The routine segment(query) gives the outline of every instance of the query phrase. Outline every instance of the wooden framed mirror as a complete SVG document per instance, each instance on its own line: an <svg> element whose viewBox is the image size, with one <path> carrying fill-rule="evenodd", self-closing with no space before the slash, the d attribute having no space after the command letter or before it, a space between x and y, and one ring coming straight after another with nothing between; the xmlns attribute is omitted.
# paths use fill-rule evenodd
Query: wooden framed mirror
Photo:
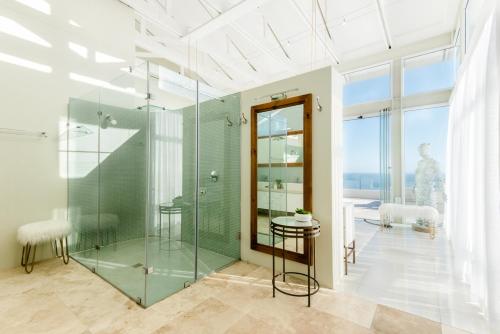
<svg viewBox="0 0 500 334"><path fill-rule="evenodd" d="M298 207L312 212L312 95L308 94L253 106L251 110L251 249L272 254L272 236L270 230L270 223L273 218L281 216L293 216ZM278 249L285 247L285 255L287 259L303 263L307 262L308 239L288 239L282 240L278 239L274 241ZM277 250L276 255L281 256L282 252Z"/></svg>

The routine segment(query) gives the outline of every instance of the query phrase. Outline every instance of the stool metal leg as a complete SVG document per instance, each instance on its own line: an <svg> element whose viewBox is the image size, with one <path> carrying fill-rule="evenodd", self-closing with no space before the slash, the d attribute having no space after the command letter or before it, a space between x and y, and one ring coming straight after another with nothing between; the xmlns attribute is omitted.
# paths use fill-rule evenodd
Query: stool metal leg
<svg viewBox="0 0 500 334"><path fill-rule="evenodd" d="M168 242L169 252L171 248L171 213L169 210L168 217Z"/></svg>
<svg viewBox="0 0 500 334"><path fill-rule="evenodd" d="M353 250L352 248L353 256L353 264L357 263L356 262L356 242L357 241L353 240Z"/></svg>
<svg viewBox="0 0 500 334"><path fill-rule="evenodd" d="M25 245L27 246L23 246L21 261L21 266L25 267L24 266L26 265L26 261L25 257L27 250L29 246L29 244Z"/></svg>
<svg viewBox="0 0 500 334"><path fill-rule="evenodd" d="M345 273L343 274L348 275L348 247L346 246L344 246L344 265Z"/></svg>
<svg viewBox="0 0 500 334"><path fill-rule="evenodd" d="M21 264L24 268L26 273L30 273L33 271L35 258L36 252L36 245L33 246L33 252L32 259L30 264L28 264L32 246L30 245L32 244L28 243L23 247L23 251Z"/></svg>
<svg viewBox="0 0 500 334"><path fill-rule="evenodd" d="M160 204L159 215L159 244L158 242L160 251L161 249L162 233L162 209Z"/></svg>
<svg viewBox="0 0 500 334"><path fill-rule="evenodd" d="M64 264L68 264L69 262L69 253L67 237L64 238L65 242L65 247L63 243L63 238L60 239L61 249L62 257Z"/></svg>

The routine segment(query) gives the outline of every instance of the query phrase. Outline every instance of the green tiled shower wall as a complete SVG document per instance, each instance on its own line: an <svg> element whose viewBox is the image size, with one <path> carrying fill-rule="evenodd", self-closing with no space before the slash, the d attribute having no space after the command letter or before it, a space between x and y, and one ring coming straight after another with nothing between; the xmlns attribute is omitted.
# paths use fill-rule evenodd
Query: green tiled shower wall
<svg viewBox="0 0 500 334"><path fill-rule="evenodd" d="M199 193L199 246L235 259L240 259L240 122L240 94L232 94L219 100L213 99L200 103L200 130ZM184 166L183 183L184 193L189 193L190 189L195 189L195 165L196 153L194 149L195 145L195 136L184 136L185 143L183 153ZM182 225L183 240L193 242L194 234L194 211L189 211L183 214ZM185 120L183 125L185 134L195 133L195 123L196 112L194 107L190 107L183 110ZM215 183L210 177L212 170L218 174L218 179Z"/></svg>
<svg viewBox="0 0 500 334"><path fill-rule="evenodd" d="M97 229L98 197L100 202L101 226L100 233L101 245L144 237L147 182L146 175L146 110L128 109L104 105L91 101L71 99L69 108L68 153L68 204L73 230L71 250L76 251L90 249L97 245ZM100 148L98 138L98 110L102 111L103 117L109 114L119 123L115 126L100 130ZM100 156L100 187L98 187L98 156ZM117 223L106 223L110 218ZM81 239L77 245L77 237Z"/></svg>

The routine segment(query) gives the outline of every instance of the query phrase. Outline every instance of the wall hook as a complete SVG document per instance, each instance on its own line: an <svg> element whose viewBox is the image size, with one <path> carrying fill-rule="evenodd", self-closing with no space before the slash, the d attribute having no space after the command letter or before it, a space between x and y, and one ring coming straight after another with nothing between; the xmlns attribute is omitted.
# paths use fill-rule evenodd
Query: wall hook
<svg viewBox="0 0 500 334"><path fill-rule="evenodd" d="M248 122L248 120L246 118L244 113L241 113L240 120L240 125L243 124L247 124Z"/></svg>
<svg viewBox="0 0 500 334"><path fill-rule="evenodd" d="M320 103L320 97L318 96L316 96L317 104L317 109L320 113L323 109L323 108L321 104Z"/></svg>

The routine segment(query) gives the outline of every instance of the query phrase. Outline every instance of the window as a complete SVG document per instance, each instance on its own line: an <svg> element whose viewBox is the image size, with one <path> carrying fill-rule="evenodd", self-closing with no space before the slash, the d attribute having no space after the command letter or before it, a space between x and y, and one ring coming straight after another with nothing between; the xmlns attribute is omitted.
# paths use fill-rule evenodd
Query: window
<svg viewBox="0 0 500 334"><path fill-rule="evenodd" d="M430 92L438 90L450 89L454 86L456 69L456 48L449 48L410 58L403 60L403 95L406 96Z"/></svg>
<svg viewBox="0 0 500 334"><path fill-rule="evenodd" d="M484 0L467 0L465 10L465 38L466 52L469 50L473 35L474 35L481 11L484 6L487 2Z"/></svg>
<svg viewBox="0 0 500 334"><path fill-rule="evenodd" d="M443 107L432 107L423 109L409 110L404 113L404 146L405 178L405 204L429 205L435 207L441 212L443 212L446 151L447 139L448 115L448 106Z"/></svg>
<svg viewBox="0 0 500 334"><path fill-rule="evenodd" d="M366 69L344 74L345 82L343 93L343 100L344 106L349 106L364 103L391 99L391 69L389 64L386 64Z"/></svg>
<svg viewBox="0 0 500 334"><path fill-rule="evenodd" d="M380 117L376 116L367 118L348 120L344 121L343 131L344 141L344 173L343 175L344 197L355 204L354 214L355 218L378 219L378 213L377 209L380 204L380 192L382 184L380 176Z"/></svg>

